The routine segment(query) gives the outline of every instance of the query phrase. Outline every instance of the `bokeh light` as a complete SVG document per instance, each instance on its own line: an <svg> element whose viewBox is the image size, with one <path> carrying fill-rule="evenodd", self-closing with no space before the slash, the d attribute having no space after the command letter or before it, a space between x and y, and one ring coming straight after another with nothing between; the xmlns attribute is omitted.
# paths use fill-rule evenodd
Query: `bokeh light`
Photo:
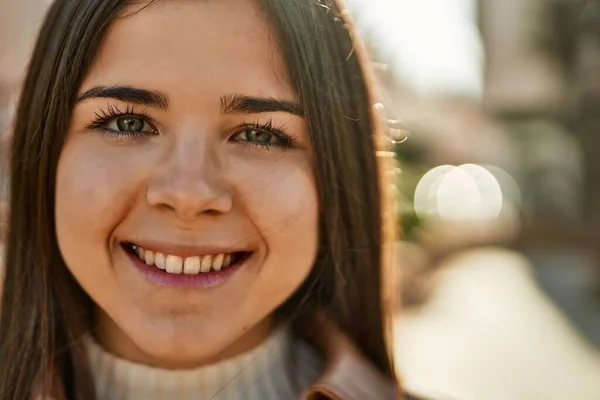
<svg viewBox="0 0 600 400"><path fill-rule="evenodd" d="M415 191L414 201L415 209L420 218L427 219L439 219L455 221L482 220L491 220L499 217L506 201L513 203L512 199L518 198L518 187L512 178L504 171L498 168L494 168L495 174L483 166L472 164L465 164L460 166L443 165L433 168L423 176L419 182ZM506 190L502 187L501 182L507 182ZM497 179L496 175L500 176L501 180Z"/></svg>

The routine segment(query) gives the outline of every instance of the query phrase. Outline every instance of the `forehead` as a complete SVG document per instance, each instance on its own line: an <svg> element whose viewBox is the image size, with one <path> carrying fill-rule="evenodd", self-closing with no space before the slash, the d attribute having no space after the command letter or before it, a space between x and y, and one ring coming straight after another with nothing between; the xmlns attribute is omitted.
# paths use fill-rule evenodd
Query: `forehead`
<svg viewBox="0 0 600 400"><path fill-rule="evenodd" d="M278 49L276 38L255 0L160 0L145 8L139 4L127 7L109 28L83 86L89 86L113 84L125 84L161 90L171 95L175 93L184 97L197 94L219 96L225 93L243 93L282 97L293 97L292 91L287 79L284 64Z"/></svg>

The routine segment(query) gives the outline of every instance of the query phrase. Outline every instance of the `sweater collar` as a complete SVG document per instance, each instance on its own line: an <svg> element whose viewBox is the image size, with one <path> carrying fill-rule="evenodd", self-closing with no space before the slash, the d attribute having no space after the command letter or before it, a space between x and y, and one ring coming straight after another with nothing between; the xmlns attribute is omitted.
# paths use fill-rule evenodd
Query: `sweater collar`
<svg viewBox="0 0 600 400"><path fill-rule="evenodd" d="M303 400L325 399L334 400L355 400L368 398L375 400L398 400L403 399L399 385L384 376L362 356L354 344L326 317L322 316L309 340L321 351L325 358L323 367L321 357L307 344L294 336L288 328L280 328L260 346L245 354L213 365L192 370L172 371L152 368L116 358L106 352L90 339L87 344L90 359L101 399L158 398L184 398L180 397L155 397L156 393L165 393L170 390L192 390L196 393L221 393L223 398L234 398L225 394L243 391L248 394L248 387L255 387L262 382L272 397L263 396L257 398L299 398ZM309 367L301 370L295 386L288 381L288 350L293 347L299 350L300 364ZM134 397L126 397L126 393L119 393L119 397L102 392L103 388L116 387L123 392L135 393ZM158 387L148 387L147 381L158 382ZM149 390L150 395L138 397L145 390ZM227 393L222 393L223 386L227 388ZM273 393L274 388L282 392Z"/></svg>
<svg viewBox="0 0 600 400"><path fill-rule="evenodd" d="M217 363L189 370L171 370L151 367L119 358L107 352L89 337L85 340L99 400L168 399L208 398L221 399L234 399L238 398L261 399L299 398L303 389L313 383L322 371L322 360L311 347L297 339L288 328L280 327L274 331L270 337L257 347L246 353ZM295 351L300 350L302 368L298 369L297 382L289 379L289 351L293 347Z"/></svg>

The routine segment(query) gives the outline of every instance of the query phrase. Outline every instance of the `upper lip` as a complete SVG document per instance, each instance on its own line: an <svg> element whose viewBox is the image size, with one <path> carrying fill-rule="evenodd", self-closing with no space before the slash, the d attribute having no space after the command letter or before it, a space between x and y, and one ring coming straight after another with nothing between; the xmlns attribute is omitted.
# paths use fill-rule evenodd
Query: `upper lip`
<svg viewBox="0 0 600 400"><path fill-rule="evenodd" d="M135 240L133 241L126 241L121 243L128 243L142 247L143 249L170 255L185 257L203 255L216 255L224 253L249 252L252 250L240 248L235 246L216 246L212 245L200 246L194 246L171 243L146 240Z"/></svg>

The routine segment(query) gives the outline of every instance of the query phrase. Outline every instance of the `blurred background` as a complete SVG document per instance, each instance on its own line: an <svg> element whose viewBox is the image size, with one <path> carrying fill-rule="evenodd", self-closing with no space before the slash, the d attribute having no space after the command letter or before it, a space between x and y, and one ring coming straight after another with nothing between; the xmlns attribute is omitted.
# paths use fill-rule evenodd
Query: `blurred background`
<svg viewBox="0 0 600 400"><path fill-rule="evenodd" d="M403 238L398 244L401 305L396 324L396 357L405 386L416 393L438 400L600 400L600 153L600 54L600 0L351 0L346 2L372 55L380 88L380 103L376 106L388 123L389 137L398 159L395 178ZM35 35L49 0L0 0L0 163L5 171L6 153L19 87ZM0 175L0 196L6 197L6 172ZM0 207L0 222L7 212Z"/></svg>

